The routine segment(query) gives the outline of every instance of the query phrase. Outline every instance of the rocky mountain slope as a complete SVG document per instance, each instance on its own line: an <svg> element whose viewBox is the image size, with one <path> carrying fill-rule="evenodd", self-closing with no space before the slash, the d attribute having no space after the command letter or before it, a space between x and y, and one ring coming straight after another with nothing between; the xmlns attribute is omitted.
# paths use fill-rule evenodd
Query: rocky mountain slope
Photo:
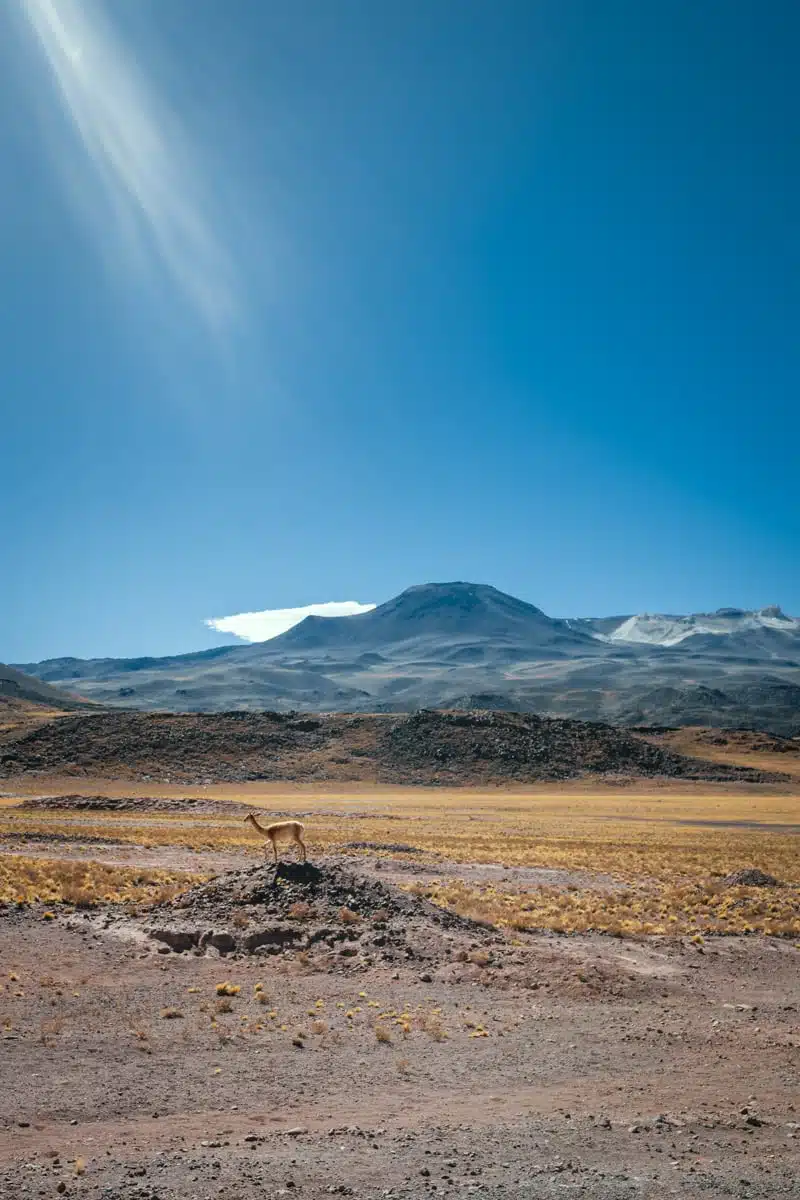
<svg viewBox="0 0 800 1200"><path fill-rule="evenodd" d="M163 658L81 660L66 658L24 665L26 672L61 687L73 688L101 703L133 708L196 712L234 710L401 712L423 707L504 709L626 724L691 724L754 728L790 736L800 732L800 621L773 607L751 612L735 609L685 616L647 614L566 620L549 617L536 607L486 585L457 582L415 586L369 612L349 617L309 617L282 635L264 643L220 647L193 654Z"/></svg>

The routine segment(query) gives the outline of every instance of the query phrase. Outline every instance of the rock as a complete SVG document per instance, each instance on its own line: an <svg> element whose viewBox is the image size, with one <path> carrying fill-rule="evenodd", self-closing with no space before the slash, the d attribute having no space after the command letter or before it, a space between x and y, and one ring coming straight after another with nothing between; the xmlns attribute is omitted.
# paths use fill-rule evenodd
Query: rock
<svg viewBox="0 0 800 1200"><path fill-rule="evenodd" d="M779 887L783 886L777 878L756 868L747 868L732 873L723 879L723 886L730 887L744 886L749 887Z"/></svg>
<svg viewBox="0 0 800 1200"><path fill-rule="evenodd" d="M236 943L235 939L230 933L224 932L214 932L205 935L201 940L201 945L208 946L218 950L222 954L229 953L236 949Z"/></svg>
<svg viewBox="0 0 800 1200"><path fill-rule="evenodd" d="M299 929L277 925L247 935L242 941L242 948L250 953L267 946L283 947L303 940L304 936Z"/></svg>
<svg viewBox="0 0 800 1200"><path fill-rule="evenodd" d="M159 947L158 953L164 953L170 950L179 953L190 950L197 946L200 935L196 932L192 933L173 929L150 929L149 935L151 939L166 944Z"/></svg>

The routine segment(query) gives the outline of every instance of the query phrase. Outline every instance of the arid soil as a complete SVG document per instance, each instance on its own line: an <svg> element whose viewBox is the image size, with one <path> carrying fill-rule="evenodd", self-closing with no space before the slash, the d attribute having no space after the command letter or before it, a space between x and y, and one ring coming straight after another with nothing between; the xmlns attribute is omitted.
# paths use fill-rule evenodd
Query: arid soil
<svg viewBox="0 0 800 1200"><path fill-rule="evenodd" d="M6 1085L0 1093L0 1195L21 1200L54 1195L146 1200L305 1196L526 1198L571 1195L599 1200L623 1197L796 1197L800 1156L800 975L797 950L781 939L719 938L700 946L676 939L626 940L600 937L510 936L451 918L384 882L405 866L398 856L362 873L351 862L332 859L278 873L258 866L202 885L172 905L128 915L77 912L46 919L43 911L8 908L0 919L0 1051ZM209 938L178 953L151 931L194 927L212 932L291 927L294 936L247 947Z"/></svg>
<svg viewBox="0 0 800 1200"><path fill-rule="evenodd" d="M622 729L597 723L540 718L532 714L481 711L454 713L424 711L390 716L316 716L270 713L178 714L113 712L63 717L31 729L5 733L0 750L0 778L32 774L84 777L102 774L123 779L200 784L262 780L312 781L349 780L394 784L481 785L582 778L650 778L751 783L782 781L782 774L683 755Z"/></svg>
<svg viewBox="0 0 800 1200"><path fill-rule="evenodd" d="M657 821L673 791L682 817L700 790L720 799L720 824L757 825L759 791L789 819L796 790L792 752L686 739L684 757L671 733L648 735L505 714L422 714L417 717L179 716L116 713L0 727L3 788L42 829L8 829L0 852L219 874L154 907L0 906L0 1195L15 1200L63 1196L96 1200L248 1200L259 1197L519 1200L661 1198L798 1200L800 1189L800 953L791 937L624 937L507 932L445 912L402 887L444 878L529 893L537 887L619 889L619 879L554 863L453 862L442 852L415 850L425 826L400 783L484 783L498 802L525 807L532 799L503 784L568 777L576 781L554 789L583 813L583 791L625 782L621 812L647 792ZM263 866L260 843L201 848L114 842L103 814L147 828L243 813L244 796L278 811L358 817L386 809L378 843L354 819L350 854L312 852L310 865ZM424 792L424 807L483 824L484 809L439 790ZM793 780L761 768L781 757ZM792 837L790 825L775 824L776 837ZM379 803L369 780L387 785ZM281 778L306 785L275 790Z"/></svg>

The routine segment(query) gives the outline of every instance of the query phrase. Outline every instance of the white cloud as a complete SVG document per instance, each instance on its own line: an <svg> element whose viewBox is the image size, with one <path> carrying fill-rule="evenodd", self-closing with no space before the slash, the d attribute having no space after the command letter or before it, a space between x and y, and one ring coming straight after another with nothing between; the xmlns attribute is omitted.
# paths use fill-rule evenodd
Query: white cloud
<svg viewBox="0 0 800 1200"><path fill-rule="evenodd" d="M314 604L304 607L269 610L239 614L227 617L209 619L204 622L207 626L221 633L230 633L249 642L260 642L268 640L284 632L310 615L327 617L351 616L370 611L375 608L375 604L363 604L353 601L344 601Z"/></svg>
<svg viewBox="0 0 800 1200"><path fill-rule="evenodd" d="M59 165L72 184L79 177L81 203L87 206L94 234L102 239L104 248L134 272L151 271L157 284L166 280L207 328L217 333L234 319L239 308L237 273L220 231L225 224L214 216L208 168L204 173L195 148L176 111L142 67L143 47L128 44L113 25L114 4L97 5L96 0L17 0L17 5L46 63L54 92L75 138L51 137Z"/></svg>

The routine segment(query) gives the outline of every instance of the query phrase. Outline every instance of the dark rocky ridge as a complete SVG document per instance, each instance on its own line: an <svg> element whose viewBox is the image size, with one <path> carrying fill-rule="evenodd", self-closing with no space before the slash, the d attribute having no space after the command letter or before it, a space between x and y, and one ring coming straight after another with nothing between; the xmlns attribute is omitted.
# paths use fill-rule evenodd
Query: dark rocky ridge
<svg viewBox="0 0 800 1200"><path fill-rule="evenodd" d="M176 714L113 712L57 719L0 746L0 777L31 773L111 777L196 784L261 780L312 781L330 780L406 784L503 784L594 777L662 778L751 783L782 780L784 776L683 756L622 729L599 723L541 718L532 714L484 711L452 713L423 710L409 715L359 716L264 713Z"/></svg>

